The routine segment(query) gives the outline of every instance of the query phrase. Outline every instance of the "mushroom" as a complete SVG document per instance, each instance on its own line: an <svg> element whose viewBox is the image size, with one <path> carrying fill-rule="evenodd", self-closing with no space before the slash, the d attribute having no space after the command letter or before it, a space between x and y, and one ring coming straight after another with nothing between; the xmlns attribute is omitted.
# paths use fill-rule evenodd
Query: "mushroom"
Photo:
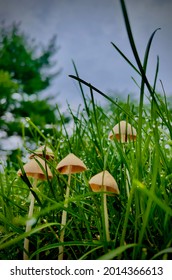
<svg viewBox="0 0 172 280"><path fill-rule="evenodd" d="M45 158L48 159L54 158L54 154L52 150L48 147L46 145L42 145L44 146L41 146L32 153L29 157L30 159L36 156L36 155L42 157L43 157L45 153Z"/></svg>
<svg viewBox="0 0 172 280"><path fill-rule="evenodd" d="M115 194L119 194L119 191L118 186L115 179L114 180L113 176L106 170L97 174L90 179L89 184L93 192L104 192L103 195L103 207L104 219L105 237L106 241L110 241L109 224L108 216L107 203L107 193L105 192L110 192L109 195Z"/></svg>
<svg viewBox="0 0 172 280"><path fill-rule="evenodd" d="M65 197L64 206L66 209L68 206L68 201L70 190L71 174L76 173L82 172L86 170L87 168L83 162L77 157L72 153L70 153L63 159L59 162L56 168L61 174L67 174L68 176L68 181L66 189L66 193ZM60 236L59 241L62 242L64 241L65 227L67 219L67 211L65 210L63 210L62 214L61 225ZM61 260L63 260L64 247L63 246L59 246L59 255L58 259Z"/></svg>
<svg viewBox="0 0 172 280"><path fill-rule="evenodd" d="M112 132L111 130L108 137L111 141L114 137L118 138L116 139L122 143L129 142L127 141L132 141L136 140L136 134L137 136L136 129L133 127L127 122L123 120L121 121L113 127Z"/></svg>
<svg viewBox="0 0 172 280"><path fill-rule="evenodd" d="M113 127L112 131L109 134L108 138L111 140L113 140L114 136L116 137L119 142L124 143L131 141L135 141L137 136L137 133L135 128L131 126L131 124L123 120L121 121ZM127 168L125 168L126 176L126 191L128 199L129 197L129 186L128 181L130 184L130 178L129 173ZM123 145L123 147L125 153L125 149Z"/></svg>
<svg viewBox="0 0 172 280"><path fill-rule="evenodd" d="M23 166L23 168L27 176L33 177L34 179L32 189L36 188L37 182L37 180L44 180L48 178L52 178L53 176L49 168L46 164L44 160L39 157L36 156ZM31 230L31 219L33 215L34 203L35 199L32 193L30 193L30 203L28 215L28 220L26 223L26 228L25 232L27 232ZM28 260L29 246L29 239L27 238L25 238L24 243L24 247L23 258L24 260ZM17 173L20 176L22 176L22 172L20 168Z"/></svg>

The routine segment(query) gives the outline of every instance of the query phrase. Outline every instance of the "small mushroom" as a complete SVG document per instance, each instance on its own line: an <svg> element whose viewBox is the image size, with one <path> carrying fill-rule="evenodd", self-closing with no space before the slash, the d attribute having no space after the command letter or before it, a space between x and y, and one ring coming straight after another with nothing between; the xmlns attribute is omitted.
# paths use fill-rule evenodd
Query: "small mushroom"
<svg viewBox="0 0 172 280"><path fill-rule="evenodd" d="M63 159L59 162L56 168L61 174L68 174L68 175L72 173L79 173L86 170L87 168L83 162L77 157L72 153L70 153Z"/></svg>
<svg viewBox="0 0 172 280"><path fill-rule="evenodd" d="M63 159L59 162L56 168L61 174L67 174L68 176L68 181L66 189L66 193L65 197L64 206L66 209L68 206L68 201L70 190L71 174L75 173L79 173L85 171L87 168L83 162L77 157L72 153L70 153ZM62 242L64 241L65 227L67 219L67 211L63 209L61 223L61 228L59 241ZM64 248L63 246L59 246L59 255L58 259L61 260L63 260Z"/></svg>
<svg viewBox="0 0 172 280"><path fill-rule="evenodd" d="M97 174L90 179L89 183L91 187L91 189L95 192L99 192L103 190L103 191L110 192L117 194L119 194L119 191L118 186L115 180L111 174L107 171L106 170Z"/></svg>
<svg viewBox="0 0 172 280"><path fill-rule="evenodd" d="M24 172L25 170L26 175L34 178L33 186L33 190L35 188L37 184L37 180L44 180L48 178L52 178L53 176L50 169L49 168L46 164L44 160L39 157L34 156L36 157L33 158L27 163L23 166ZM26 228L25 232L27 232L31 230L31 225L30 221L33 215L34 203L35 200L33 195L34 194L30 193L30 197L31 197L28 215L28 220L26 223ZM29 239L27 238L25 238L24 243L24 247L23 258L24 260L28 260L29 246ZM22 176L22 172L20 168L17 173L20 176ZM46 174L47 171L47 176ZM41 167L42 165L42 169Z"/></svg>
<svg viewBox="0 0 172 280"><path fill-rule="evenodd" d="M36 155L40 157L43 157L45 153L45 158L48 159L52 159L54 158L54 154L52 150L48 147L46 145L42 145L44 146L41 146L32 153L29 157L30 159L36 156Z"/></svg>
<svg viewBox="0 0 172 280"><path fill-rule="evenodd" d="M106 238L107 241L110 241L109 224L108 216L107 203L107 193L105 192L110 192L109 195L115 194L119 194L119 191L118 186L115 179L114 180L113 176L106 170L97 174L90 179L89 184L93 192L104 192L103 195L103 203L104 219L104 223Z"/></svg>
<svg viewBox="0 0 172 280"><path fill-rule="evenodd" d="M135 128L129 123L123 120L121 121L113 127L112 131L109 134L108 138L111 140L113 140L114 136L116 137L119 142L124 143L131 141L135 141L137 136L137 133ZM125 168L126 176L126 191L128 199L129 197L129 186L130 178L129 173L127 169L128 168ZM125 148L123 145L123 147L125 153Z"/></svg>
<svg viewBox="0 0 172 280"><path fill-rule="evenodd" d="M121 121L113 127L112 132L111 130L108 137L111 141L114 137L118 138L116 139L122 143L123 143L131 141L135 141L137 133L136 134L136 129L133 127L127 122L123 120Z"/></svg>

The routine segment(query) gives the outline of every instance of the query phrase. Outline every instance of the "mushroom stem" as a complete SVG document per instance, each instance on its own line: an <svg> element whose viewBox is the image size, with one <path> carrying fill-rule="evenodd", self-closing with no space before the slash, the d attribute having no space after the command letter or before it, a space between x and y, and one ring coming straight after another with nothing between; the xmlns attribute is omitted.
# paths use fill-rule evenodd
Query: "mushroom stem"
<svg viewBox="0 0 172 280"><path fill-rule="evenodd" d="M62 213L61 224L60 236L59 240L61 242L59 243L64 242L65 229L67 218L67 211L65 210L64 209ZM64 207L67 208L68 206L68 202L70 190L71 174L71 172L72 166L69 166L68 181L66 191L65 199L64 203ZM59 246L59 253L58 260L63 260L64 248L64 246Z"/></svg>
<svg viewBox="0 0 172 280"><path fill-rule="evenodd" d="M106 193L103 193L103 207L104 219L105 235L106 238L104 239L109 242L110 240L109 225L109 220L107 206L107 197ZM105 188L104 186L104 190L105 192Z"/></svg>
<svg viewBox="0 0 172 280"><path fill-rule="evenodd" d="M127 197L129 200L130 190L130 177L129 172L127 168L125 163L124 162L123 166L125 177L125 184ZM123 151L125 155L126 153L125 146L123 144Z"/></svg>
<svg viewBox="0 0 172 280"><path fill-rule="evenodd" d="M130 178L129 173L127 167L125 171L126 171L126 189L128 200L129 198L130 191L129 188Z"/></svg>
<svg viewBox="0 0 172 280"><path fill-rule="evenodd" d="M26 233L30 231L32 226L31 227L30 219L32 218L33 214L34 205L35 199L32 193L30 193L30 200L31 198L29 209L28 215L28 219L26 223L26 227L25 232ZM30 239L26 238L24 240L24 245L23 258L24 260L28 260L29 258L28 259L29 247L29 240ZM37 179L34 179L33 188L33 189L35 188L37 183Z"/></svg>
<svg viewBox="0 0 172 280"><path fill-rule="evenodd" d="M102 181L102 182L103 198L102 196L103 202L102 200L103 204L103 219L104 233L105 237L104 235L105 238L104 238L106 242L109 242L110 240L109 225L108 209L107 208L107 194L105 192L107 191L106 186L104 183L104 180L105 172L103 172Z"/></svg>

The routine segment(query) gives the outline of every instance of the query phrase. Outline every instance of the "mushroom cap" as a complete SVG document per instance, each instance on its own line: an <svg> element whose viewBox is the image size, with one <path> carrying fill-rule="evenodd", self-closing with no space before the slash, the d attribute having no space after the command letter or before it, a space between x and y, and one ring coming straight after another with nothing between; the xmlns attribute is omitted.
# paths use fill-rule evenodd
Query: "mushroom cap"
<svg viewBox="0 0 172 280"><path fill-rule="evenodd" d="M46 165L45 161L39 157L35 156L35 157L31 159L28 163L26 163L23 167L25 171L26 175L34 178L43 180L47 179L47 178L42 169L43 168L45 171L45 173L47 169L47 174L48 178L52 178L53 176L50 169L49 169L48 165ZM20 177L22 174L21 169L19 169L17 173ZM41 169L40 164L42 167ZM40 165L38 163L39 161Z"/></svg>
<svg viewBox="0 0 172 280"><path fill-rule="evenodd" d="M119 191L118 186L115 179L113 177L109 172L105 170L97 174L90 179L89 184L92 190L93 191L95 192L104 191L103 186L105 187L105 191L110 192L112 192L116 194L119 194Z"/></svg>
<svg viewBox="0 0 172 280"><path fill-rule="evenodd" d="M136 140L137 133L135 128L131 126L131 124L123 120L124 121L121 121L113 127L112 132L111 130L108 137L111 141L116 135L117 140L123 142L121 143L128 142L128 140L132 140L132 141Z"/></svg>
<svg viewBox="0 0 172 280"><path fill-rule="evenodd" d="M45 155L46 159L53 158L54 158L54 154L52 150L48 147L46 145L42 145L44 146L41 146L32 153L29 157L30 159L34 157L36 156L34 155L43 156L44 154L45 151Z"/></svg>
<svg viewBox="0 0 172 280"><path fill-rule="evenodd" d="M61 174L77 173L85 171L87 168L83 162L77 157L72 153L69 154L59 162L56 168Z"/></svg>

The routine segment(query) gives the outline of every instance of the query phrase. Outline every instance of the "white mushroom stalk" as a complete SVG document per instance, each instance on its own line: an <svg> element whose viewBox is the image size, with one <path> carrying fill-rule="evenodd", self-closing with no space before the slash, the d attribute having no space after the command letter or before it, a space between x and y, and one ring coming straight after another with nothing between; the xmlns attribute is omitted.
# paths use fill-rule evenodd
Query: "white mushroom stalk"
<svg viewBox="0 0 172 280"><path fill-rule="evenodd" d="M31 220L33 216L34 205L35 199L34 195L31 192L30 195L30 203L28 215L28 219L26 223L26 227L25 231L26 233L30 231L32 227L32 223ZM24 240L24 245L23 258L24 260L28 260L29 244L29 240L30 239L26 238ZM33 187L33 191L35 187L36 189L37 183L37 179L34 179Z"/></svg>
<svg viewBox="0 0 172 280"><path fill-rule="evenodd" d="M34 158L33 158L27 163L23 166L23 168L27 176L33 177L33 187L32 185L33 190L35 189L37 184L37 180L44 180L48 178L52 178L53 176L48 166L43 159L40 158L35 156ZM26 229L25 231L26 233L30 231L32 226L31 220L33 216L34 204L35 199L33 194L31 193L30 192L30 197L31 197L28 215L28 219L26 223ZM24 260L28 260L29 258L29 240L30 239L26 238L24 240L24 245L23 258ZM16 173L20 176L22 176L22 172L21 169ZM41 164L42 168L40 166ZM47 174L44 173L47 172Z"/></svg>
<svg viewBox="0 0 172 280"><path fill-rule="evenodd" d="M67 208L68 208L68 203L70 191L71 178L71 174L76 173L82 172L86 170L87 169L84 163L77 157L74 154L70 153L65 158L60 161L56 168L61 174L67 174L68 176L68 180L66 190L65 198L64 203L64 207ZM61 226L59 242L62 243L64 242L65 230L65 228L67 220L67 211L63 209L61 221ZM59 248L59 255L58 260L63 260L64 252L64 246L60 245Z"/></svg>

